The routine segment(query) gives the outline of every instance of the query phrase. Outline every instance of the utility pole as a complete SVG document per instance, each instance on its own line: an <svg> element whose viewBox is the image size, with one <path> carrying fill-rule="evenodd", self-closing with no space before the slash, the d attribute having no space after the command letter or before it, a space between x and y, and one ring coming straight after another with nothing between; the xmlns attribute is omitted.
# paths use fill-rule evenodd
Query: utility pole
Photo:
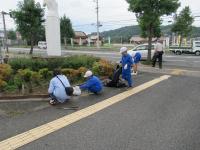
<svg viewBox="0 0 200 150"><path fill-rule="evenodd" d="M97 46L98 50L100 47L99 42L100 44L99 39L99 26L100 28L99 19L99 4L98 0L96 0L97 8L96 6L97 12Z"/></svg>
<svg viewBox="0 0 200 150"><path fill-rule="evenodd" d="M7 42L8 40L6 26L5 19L5 15L9 14L3 11L1 12L2 14L3 21L4 31L4 41L3 39L4 45L4 50L6 47L7 54L8 52L8 46Z"/></svg>
<svg viewBox="0 0 200 150"><path fill-rule="evenodd" d="M172 45L176 45L176 40L177 36L176 38L176 33L172 33ZM175 23L177 19L177 14L175 13L173 17L173 23Z"/></svg>

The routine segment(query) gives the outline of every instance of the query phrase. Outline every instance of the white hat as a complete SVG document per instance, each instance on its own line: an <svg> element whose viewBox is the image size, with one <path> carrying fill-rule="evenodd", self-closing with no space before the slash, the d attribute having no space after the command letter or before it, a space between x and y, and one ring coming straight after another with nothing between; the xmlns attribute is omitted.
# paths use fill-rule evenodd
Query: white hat
<svg viewBox="0 0 200 150"><path fill-rule="evenodd" d="M85 78L89 77L93 75L92 70L91 72L90 70L86 72L84 76L84 78Z"/></svg>
<svg viewBox="0 0 200 150"><path fill-rule="evenodd" d="M122 47L120 50L120 52L121 54L129 50L128 49L127 47Z"/></svg>

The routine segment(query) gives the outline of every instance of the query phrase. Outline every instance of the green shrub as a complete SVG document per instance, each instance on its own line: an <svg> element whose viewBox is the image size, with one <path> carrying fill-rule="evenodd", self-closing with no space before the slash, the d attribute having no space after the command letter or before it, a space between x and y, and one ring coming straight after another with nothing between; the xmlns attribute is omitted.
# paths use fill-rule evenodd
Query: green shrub
<svg viewBox="0 0 200 150"><path fill-rule="evenodd" d="M25 70L20 69L19 71L18 69L18 75L21 79L23 82L30 82L31 81L32 71L29 69L23 69Z"/></svg>
<svg viewBox="0 0 200 150"><path fill-rule="evenodd" d="M81 56L76 55L76 56L67 57L64 62L64 64L60 67L65 68L70 68L77 69L81 67L92 68L93 64L98 61L99 61L99 58L93 57L94 56L80 55Z"/></svg>
<svg viewBox="0 0 200 150"><path fill-rule="evenodd" d="M1 91L6 87L7 83L8 82L6 82L1 79L0 80L0 89Z"/></svg>
<svg viewBox="0 0 200 150"><path fill-rule="evenodd" d="M102 76L112 76L114 69L114 65L108 61L104 60L100 60L100 61L93 64L93 66L92 70L95 75Z"/></svg>
<svg viewBox="0 0 200 150"><path fill-rule="evenodd" d="M48 79L52 76L52 72L48 70L50 69L46 68L42 68L44 69L41 69L40 68L39 73L43 79Z"/></svg>
<svg viewBox="0 0 200 150"><path fill-rule="evenodd" d="M0 86L1 90L7 91L9 92L16 91L17 89L23 93L21 94L25 94L27 92L32 92L33 89L39 88L47 84L52 76L54 68L63 68L62 73L67 76L69 80L72 84L75 83L83 82L85 80L83 76L88 69L91 69L94 73L95 75L102 76L108 76L112 75L113 71L113 67L112 63L109 62L92 56L80 55L81 56L76 55L78 56L72 56L64 58L36 58L31 59L25 58L19 58L11 59L9 62L10 65L0 65Z"/></svg>
<svg viewBox="0 0 200 150"><path fill-rule="evenodd" d="M11 66L6 64L0 64L0 79L6 81L10 79L12 72Z"/></svg>
<svg viewBox="0 0 200 150"><path fill-rule="evenodd" d="M11 59L9 62L9 66L10 64L13 69L14 69L15 73L20 69L24 70L25 69L29 69L33 71L38 71L39 69L46 68L48 66L48 62L44 59L38 59L22 58L13 58L15 59Z"/></svg>
<svg viewBox="0 0 200 150"><path fill-rule="evenodd" d="M40 81L42 77L38 72L32 72L31 77L31 82L36 83L34 84L40 85Z"/></svg>
<svg viewBox="0 0 200 150"><path fill-rule="evenodd" d="M16 75L14 78L14 85L16 85L19 91L23 88L22 87L23 81L19 75Z"/></svg>
<svg viewBox="0 0 200 150"><path fill-rule="evenodd" d="M13 92L17 90L19 88L15 85L7 85L4 87L4 91L9 92Z"/></svg>
<svg viewBox="0 0 200 150"><path fill-rule="evenodd" d="M13 69L14 69L15 73L20 69L24 70L25 69L29 69L33 71L39 71L40 69L47 68L51 71L55 69L56 68L70 68L77 69L81 67L92 68L93 64L99 60L100 59L92 56L82 55L75 55L77 56L72 56L64 58L65 57L59 58L46 58L48 59L40 58L35 59L25 58L15 58L10 60L9 63Z"/></svg>
<svg viewBox="0 0 200 150"><path fill-rule="evenodd" d="M44 59L35 59L37 60L32 60L32 65L30 69L33 71L39 71L41 69L49 67L48 66L48 61Z"/></svg>
<svg viewBox="0 0 200 150"><path fill-rule="evenodd" d="M11 64L11 66L14 70L16 73L19 69L23 69L22 70L27 68L31 68L32 64L31 66L32 62L32 60L31 59L23 58L13 58L15 59L10 59L9 64L10 66Z"/></svg>
<svg viewBox="0 0 200 150"><path fill-rule="evenodd" d="M64 63L66 58L49 58L48 60L47 58L47 63L48 63L47 67L44 68L47 68L52 71L57 68L61 68L62 67Z"/></svg>
<svg viewBox="0 0 200 150"><path fill-rule="evenodd" d="M66 68L61 70L63 74L67 76L67 77L70 81L71 83L80 82L78 81L83 81L84 80L83 76L84 74L88 69L84 67L80 67L79 69L75 70L76 69L72 69Z"/></svg>

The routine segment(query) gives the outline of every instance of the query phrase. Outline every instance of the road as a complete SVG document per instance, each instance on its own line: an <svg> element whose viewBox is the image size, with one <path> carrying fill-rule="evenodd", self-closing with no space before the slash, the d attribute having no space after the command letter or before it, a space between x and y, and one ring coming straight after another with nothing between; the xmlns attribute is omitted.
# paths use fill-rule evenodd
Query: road
<svg viewBox="0 0 200 150"><path fill-rule="evenodd" d="M154 150L199 150L200 146L200 96L199 92L200 86L200 73L198 63L200 58L195 56L179 56L167 55L164 62L168 69L159 70L159 69L141 67L138 76L134 76L134 89L125 89L105 88L103 94L98 96L87 94L80 97L76 97L66 104L53 107L46 107L37 111L28 112L16 117L12 117L0 116L0 150L17 148L21 150L33 150L37 149L52 150L56 149L63 150ZM115 52L87 52L84 53L97 55L101 57L109 58L113 60L117 59L121 56ZM71 106L78 106L80 110L68 110L62 109ZM66 54L79 54L80 51L73 52L71 51L62 51ZM33 103L25 103L21 109L33 106ZM0 105L0 109L6 110L9 105ZM194 66L190 66L191 61ZM170 69L170 67L175 68L180 69ZM176 63L170 66L172 62ZM19 105L18 101L15 105ZM192 71L187 69L193 69Z"/></svg>
<svg viewBox="0 0 200 150"><path fill-rule="evenodd" d="M181 55L179 56L171 54L164 55L164 59L163 57L164 62L164 66L172 68L178 68L176 67L192 70L200 70L200 56L188 55ZM70 50L63 50L62 53L63 56L69 55L73 55L75 54L79 55L82 54L98 56L99 57L104 58L115 61L119 61L121 56L120 55L118 52L112 51L107 52L103 51L88 51ZM28 52L29 50L30 49L22 48L10 48L10 51L13 52ZM42 55L46 55L46 50L36 49L35 48L34 53L36 53Z"/></svg>

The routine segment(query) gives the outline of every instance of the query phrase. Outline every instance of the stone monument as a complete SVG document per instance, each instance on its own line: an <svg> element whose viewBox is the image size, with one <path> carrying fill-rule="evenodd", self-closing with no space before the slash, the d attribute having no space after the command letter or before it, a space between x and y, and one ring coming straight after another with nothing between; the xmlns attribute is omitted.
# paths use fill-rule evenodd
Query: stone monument
<svg viewBox="0 0 200 150"><path fill-rule="evenodd" d="M60 21L58 11L58 5L56 1L57 0L44 0L44 5L47 6L48 12L46 18L46 23L45 27L46 33L47 51L48 56L61 56L61 48L60 31Z"/></svg>

